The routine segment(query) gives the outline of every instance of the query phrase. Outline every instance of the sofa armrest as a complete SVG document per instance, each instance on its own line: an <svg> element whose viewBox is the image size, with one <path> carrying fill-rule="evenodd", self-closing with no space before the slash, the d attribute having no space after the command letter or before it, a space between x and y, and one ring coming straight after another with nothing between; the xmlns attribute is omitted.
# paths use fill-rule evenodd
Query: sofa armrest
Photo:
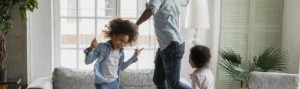
<svg viewBox="0 0 300 89"><path fill-rule="evenodd" d="M41 78L40 78L32 82L27 88L28 89L53 89L53 87L52 78L50 77L43 77Z"/></svg>
<svg viewBox="0 0 300 89"><path fill-rule="evenodd" d="M298 74L291 74L281 73L263 72L251 72L250 75L250 77L248 81L249 89L296 89L298 88L299 76Z"/></svg>

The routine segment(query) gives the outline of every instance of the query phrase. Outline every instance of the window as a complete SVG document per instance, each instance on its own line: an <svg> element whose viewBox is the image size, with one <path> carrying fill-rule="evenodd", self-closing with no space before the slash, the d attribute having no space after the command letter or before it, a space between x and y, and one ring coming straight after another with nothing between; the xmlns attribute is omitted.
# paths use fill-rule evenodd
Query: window
<svg viewBox="0 0 300 89"><path fill-rule="evenodd" d="M83 52L84 49L90 46L90 43L94 37L97 37L98 42L105 42L108 40L103 37L102 31L104 27L112 18L119 17L130 20L134 22L138 19L145 9L145 5L148 0L56 0L54 12L55 24L55 52L55 66L60 66L72 68L85 69L92 69L94 64L85 65L84 60L85 56ZM135 69L150 68L154 68L154 59L156 50L158 46L154 32L153 22L152 18L146 22L143 23L140 27L140 34L138 42L135 46L125 48L125 60L129 59L133 54L135 48L145 48L139 56L139 60L128 68Z"/></svg>

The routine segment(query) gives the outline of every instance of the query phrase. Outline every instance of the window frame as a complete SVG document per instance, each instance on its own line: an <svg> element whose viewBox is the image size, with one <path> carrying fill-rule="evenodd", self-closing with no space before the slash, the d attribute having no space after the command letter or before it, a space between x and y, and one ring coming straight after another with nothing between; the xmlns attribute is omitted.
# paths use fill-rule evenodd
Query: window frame
<svg viewBox="0 0 300 89"><path fill-rule="evenodd" d="M98 37L99 33L98 29L97 31L98 25L98 20L101 19L110 19L121 16L121 0L115 0L116 2L114 5L113 10L115 10L112 17L108 17L98 16L97 6L98 2L97 1L99 0L95 0L95 16L90 17L86 16L79 16L79 0L76 0L76 15L75 17L61 16L60 11L61 10L60 5L60 0L53 0L53 6L54 6L52 18L53 18L53 35L52 33L53 39L53 46L54 44L53 54L54 58L52 62L54 67L58 67L62 66L60 60L61 62L61 50L64 49L69 49L76 50L76 62L77 60L76 68L79 69L80 69L80 61L79 54L84 52L82 52L78 50L83 50L86 48L80 48L78 38L79 40L79 19L91 19L95 20L95 36ZM60 27L62 17L63 18L69 18L76 19L76 48L62 48L61 45L61 31ZM140 0L137 0L136 17L123 17L121 18L128 19L138 19L140 15L139 14L139 4ZM151 44L149 44L149 48L144 48L144 51L153 51L154 57L155 55L157 50L158 45L157 41L154 46L156 47L150 47ZM151 34L151 31L149 31L149 35L148 33L149 39L149 41L150 43L152 38L151 35L154 35L154 38L152 39L156 40L156 38L155 34ZM133 69L140 69L138 64L140 60L136 62L136 67ZM153 27L151 24L151 22L149 18L149 30L152 30L155 28L151 29L151 25ZM136 48L124 48L127 50L133 50ZM136 47L139 48L139 42L137 42ZM153 18L151 18L152 20L153 22ZM152 59L153 61L155 57ZM154 67L155 66L151 67L154 68ZM100 38L102 37L101 35Z"/></svg>

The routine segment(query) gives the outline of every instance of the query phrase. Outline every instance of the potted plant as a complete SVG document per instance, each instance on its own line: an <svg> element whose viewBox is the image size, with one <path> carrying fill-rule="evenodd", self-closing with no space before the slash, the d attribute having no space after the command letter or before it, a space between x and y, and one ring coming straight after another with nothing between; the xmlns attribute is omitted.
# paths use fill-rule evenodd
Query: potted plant
<svg viewBox="0 0 300 89"><path fill-rule="evenodd" d="M219 64L235 81L240 81L241 85L241 88L239 89L247 89L248 85L247 84L250 72L254 71L267 72L278 72L282 71L285 67L287 63L287 52L285 52L280 49L275 49L274 47L270 47L262 52L262 53L258 55L253 57L253 59L248 61L249 62L243 62L244 59L241 56L241 55L235 52L231 49L223 50L221 48L220 53L220 55L221 59Z"/></svg>
<svg viewBox="0 0 300 89"><path fill-rule="evenodd" d="M13 25L11 17L12 10L14 6L18 6L22 20L26 20L26 11L28 10L32 12L33 10L38 8L38 1L36 0L1 0L0 3L0 40L1 38L0 45L0 81L6 81L7 79L7 71L5 66L7 54L6 45L6 40L5 36L7 35L8 31Z"/></svg>

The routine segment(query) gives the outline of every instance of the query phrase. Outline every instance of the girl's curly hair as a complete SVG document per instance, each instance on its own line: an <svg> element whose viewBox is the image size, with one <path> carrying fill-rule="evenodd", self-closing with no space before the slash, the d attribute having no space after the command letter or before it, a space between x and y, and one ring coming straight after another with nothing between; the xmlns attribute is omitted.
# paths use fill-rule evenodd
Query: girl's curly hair
<svg viewBox="0 0 300 89"><path fill-rule="evenodd" d="M105 37L110 38L114 37L112 36L114 35L118 35L122 34L127 35L129 36L128 45L131 46L135 45L136 42L138 38L139 33L138 30L138 26L134 23L128 20L125 20L121 18L115 18L109 22L108 25L104 26L107 28L103 31L105 36Z"/></svg>

